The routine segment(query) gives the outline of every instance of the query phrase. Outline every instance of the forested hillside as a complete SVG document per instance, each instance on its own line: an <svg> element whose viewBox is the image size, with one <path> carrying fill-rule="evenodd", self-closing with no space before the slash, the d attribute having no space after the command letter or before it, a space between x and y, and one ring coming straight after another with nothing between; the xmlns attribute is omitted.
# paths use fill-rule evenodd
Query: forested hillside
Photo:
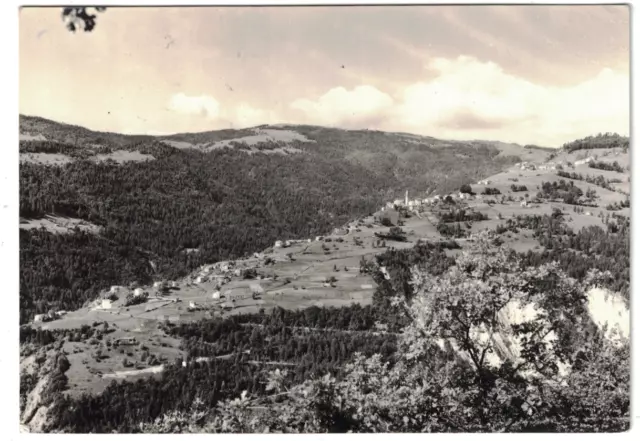
<svg viewBox="0 0 640 441"><path fill-rule="evenodd" d="M292 126L314 143L292 142L303 153L286 155L248 154L240 149L228 148L205 152L195 149L176 149L155 139L94 132L78 127L59 124L39 118L21 117L21 130L46 140L20 142L22 152L67 154L75 160L62 165L45 165L26 162L20 164L20 216L30 219L53 215L82 219L105 228L99 237L92 238L78 232L53 237L50 232L20 230L21 323L49 309L75 309L109 285L149 281L152 276L171 278L182 276L201 264L236 258L266 248L279 239L304 238L324 233L354 218L374 212L379 206L409 190L418 197L428 189L433 192L451 191L462 184L496 172L515 162L519 158L499 156L496 148L459 143L443 148L430 137L421 142L380 132L354 131ZM90 155L112 151L117 148L152 155L154 160L143 162L96 162L85 159ZM228 131L177 135L180 140L194 142L228 139L233 135ZM80 269L79 262L95 262ZM186 249L199 249L198 253L185 253ZM145 261L154 263L157 273Z"/></svg>
<svg viewBox="0 0 640 441"><path fill-rule="evenodd" d="M620 431L629 426L629 344L607 339L586 311L588 287L612 279L606 275L581 275L581 263L548 264L561 243L572 236L564 252L579 252L590 239L602 243L586 229L575 234L565 226L561 215L521 218L496 232L477 237L478 243L457 259L445 258L443 251L459 249L455 242L423 243L406 250L386 250L371 264L363 264L362 271L374 272L379 283L373 305L272 312L166 326L165 332L181 338L188 358L208 357L210 361L169 366L159 378L113 384L101 394L71 399L55 391L48 429L79 432L291 432L542 431ZM489 346L477 333L477 326L495 327L495 316L511 301L535 302L537 314L499 333L521 349L510 352L495 341ZM532 230L547 250L522 254L496 245L498 239L516 228ZM21 341L39 347L60 340L70 332L32 332L24 329ZM610 240L628 240L627 228L611 234ZM376 269L384 265L391 277L387 280ZM440 337L450 339L450 344L435 344ZM614 254L609 255L607 269L612 268ZM565 271L576 274L578 279L569 278ZM496 362L494 352L506 358ZM628 274L619 274L628 284Z"/></svg>

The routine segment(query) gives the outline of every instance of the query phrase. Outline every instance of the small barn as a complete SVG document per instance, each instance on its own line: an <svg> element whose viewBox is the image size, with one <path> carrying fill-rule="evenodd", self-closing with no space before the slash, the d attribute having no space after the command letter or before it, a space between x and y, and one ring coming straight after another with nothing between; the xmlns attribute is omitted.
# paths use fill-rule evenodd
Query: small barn
<svg viewBox="0 0 640 441"><path fill-rule="evenodd" d="M250 289L252 293L254 296L258 296L264 294L264 290L261 285L257 283L254 283L250 285Z"/></svg>
<svg viewBox="0 0 640 441"><path fill-rule="evenodd" d="M113 342L117 345L134 345L138 342L137 341L135 337L125 337L117 339Z"/></svg>
<svg viewBox="0 0 640 441"><path fill-rule="evenodd" d="M46 321L46 314L38 314L34 316L34 322L42 322Z"/></svg>
<svg viewBox="0 0 640 441"><path fill-rule="evenodd" d="M398 225L399 217L399 213L395 210L384 210L374 214L374 218L376 222L383 223L388 223L394 226Z"/></svg>

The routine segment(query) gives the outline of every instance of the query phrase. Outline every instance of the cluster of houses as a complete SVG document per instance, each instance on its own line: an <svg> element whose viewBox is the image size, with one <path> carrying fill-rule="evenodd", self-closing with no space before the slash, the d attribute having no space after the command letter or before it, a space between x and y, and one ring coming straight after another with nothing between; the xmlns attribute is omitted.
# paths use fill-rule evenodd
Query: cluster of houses
<svg viewBox="0 0 640 441"><path fill-rule="evenodd" d="M579 165L587 164L592 162L596 159L592 156L590 156L588 157L574 162L574 165L578 166Z"/></svg>
<svg viewBox="0 0 640 441"><path fill-rule="evenodd" d="M275 241L274 246L274 248L287 248L295 244L300 243L310 243L312 239L303 239L295 240L291 239L293 240L279 240ZM321 236L317 236L315 241L321 240Z"/></svg>
<svg viewBox="0 0 640 441"><path fill-rule="evenodd" d="M538 169L538 168L539 167L534 164L527 162L523 162L521 163L516 163L515 166L519 168L523 171L526 170L530 170L534 171Z"/></svg>
<svg viewBox="0 0 640 441"><path fill-rule="evenodd" d="M215 264L202 266L198 272L191 277L191 281L196 284L199 284L215 280L218 288L231 281L231 276L240 277L242 273L241 269L237 267L236 263L232 261L233 262L219 262Z"/></svg>
<svg viewBox="0 0 640 441"><path fill-rule="evenodd" d="M459 201L477 199L482 199L482 195L474 195L462 192L452 193L443 196L437 195L422 199L417 199L409 200L407 195L405 195L405 201L399 199L392 202L388 202L384 207L381 207L380 211L393 210L402 207L407 209L410 211L418 211L422 207L431 206L435 205L448 198L449 198L455 201ZM492 182L489 180L478 181L478 185L488 185Z"/></svg>
<svg viewBox="0 0 640 441"><path fill-rule="evenodd" d="M133 297L148 296L148 292L142 288L139 287L132 290L132 292L129 288L122 286L111 286L109 290L101 296L98 306L99 309L105 309L103 310L111 309L114 301L118 299L120 295L127 295L131 294ZM154 288L160 289L160 287L167 286L165 282L154 282Z"/></svg>
<svg viewBox="0 0 640 441"><path fill-rule="evenodd" d="M49 311L48 313L44 314L38 314L34 316L34 322L46 322L55 320L65 315L66 315L67 312L63 310L59 311Z"/></svg>

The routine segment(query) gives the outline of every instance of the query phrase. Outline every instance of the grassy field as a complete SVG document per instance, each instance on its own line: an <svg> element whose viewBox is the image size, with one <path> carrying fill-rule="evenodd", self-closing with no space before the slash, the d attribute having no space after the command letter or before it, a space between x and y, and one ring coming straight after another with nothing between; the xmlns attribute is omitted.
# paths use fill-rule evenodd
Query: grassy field
<svg viewBox="0 0 640 441"><path fill-rule="evenodd" d="M54 234L61 234L70 232L76 228L89 233L98 234L101 229L100 227L84 220L72 218L56 216L47 216L40 219L21 219L19 226L22 229L36 229L43 228Z"/></svg>

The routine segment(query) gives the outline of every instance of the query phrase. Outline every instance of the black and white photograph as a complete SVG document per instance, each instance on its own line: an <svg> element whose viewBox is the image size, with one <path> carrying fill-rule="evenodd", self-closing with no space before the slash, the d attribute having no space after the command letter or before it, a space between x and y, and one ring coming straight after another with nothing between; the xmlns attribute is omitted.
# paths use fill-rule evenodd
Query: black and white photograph
<svg viewBox="0 0 640 441"><path fill-rule="evenodd" d="M3 305L19 330L6 345L17 349L8 383L19 381L19 394L5 391L16 432L48 434L233 434L616 433L629 431L637 420L631 407L631 4L267 4L230 5L23 5L17 9L19 127L7 126L19 139L6 144L3 170L15 168L16 191L2 190L15 211L2 235L18 245L13 252L3 247L17 282L5 288L5 297L19 298L19 308Z"/></svg>

